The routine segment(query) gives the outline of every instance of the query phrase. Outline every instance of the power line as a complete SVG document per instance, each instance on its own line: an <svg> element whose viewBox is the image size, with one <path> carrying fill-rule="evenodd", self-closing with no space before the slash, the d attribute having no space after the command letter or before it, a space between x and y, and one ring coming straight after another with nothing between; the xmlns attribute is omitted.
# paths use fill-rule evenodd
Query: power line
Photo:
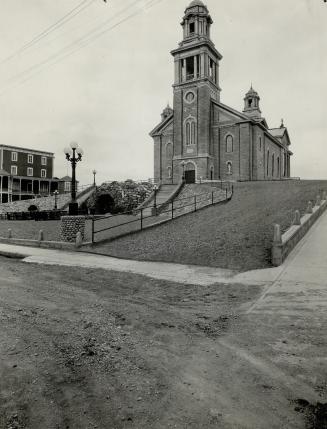
<svg viewBox="0 0 327 429"><path fill-rule="evenodd" d="M22 46L12 54L5 58L0 61L0 65L5 63L27 50L39 42L49 34L50 34L58 29L78 15L93 3L94 0L84 0L75 7L56 22L44 30Z"/></svg>
<svg viewBox="0 0 327 429"><path fill-rule="evenodd" d="M19 86L28 81L41 72L44 68L51 67L61 62L66 58L88 45L106 33L112 30L128 20L139 14L144 10L149 9L162 1L163 0L150 0L143 8L136 11L121 20L117 23L99 32L98 30L103 27L130 8L140 2L140 0L135 0L132 4L123 9L114 16L107 20L98 27L76 41L68 45L62 49L56 54L20 73L16 75L7 81L8 82L14 81L29 74L24 80L15 85L11 85L8 89L4 88L0 95L1 96L9 89Z"/></svg>

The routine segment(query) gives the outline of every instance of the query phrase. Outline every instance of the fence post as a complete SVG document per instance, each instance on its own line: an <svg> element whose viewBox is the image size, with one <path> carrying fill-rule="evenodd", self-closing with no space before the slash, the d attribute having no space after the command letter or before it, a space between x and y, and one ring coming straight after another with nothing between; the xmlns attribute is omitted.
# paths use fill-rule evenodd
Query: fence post
<svg viewBox="0 0 327 429"><path fill-rule="evenodd" d="M95 233L94 228L95 230L94 226L95 227L94 223L95 223L94 217L93 215L92 222L92 243L93 245L95 241L94 238Z"/></svg>
<svg viewBox="0 0 327 429"><path fill-rule="evenodd" d="M197 210L197 205L196 202L197 204L196 196L195 194L194 199L194 212L198 211Z"/></svg>
<svg viewBox="0 0 327 429"><path fill-rule="evenodd" d="M214 203L214 191L212 191L212 206Z"/></svg>
<svg viewBox="0 0 327 429"><path fill-rule="evenodd" d="M141 230L143 230L143 207L141 210L141 219L140 217L141 224L140 227L141 225Z"/></svg>

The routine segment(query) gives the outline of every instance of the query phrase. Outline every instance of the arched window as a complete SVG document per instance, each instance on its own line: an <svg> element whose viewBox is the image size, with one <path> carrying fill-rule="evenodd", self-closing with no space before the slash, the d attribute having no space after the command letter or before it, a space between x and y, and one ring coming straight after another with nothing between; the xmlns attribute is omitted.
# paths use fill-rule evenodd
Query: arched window
<svg viewBox="0 0 327 429"><path fill-rule="evenodd" d="M172 178L172 169L169 165L167 168L167 175L169 179Z"/></svg>
<svg viewBox="0 0 327 429"><path fill-rule="evenodd" d="M185 126L186 142L186 144L187 146L196 144L196 124L194 120L192 119L188 119Z"/></svg>
<svg viewBox="0 0 327 429"><path fill-rule="evenodd" d="M270 161L269 157L270 153L269 155L269 151L268 149L267 156L267 176L269 176L269 161Z"/></svg>
<svg viewBox="0 0 327 429"><path fill-rule="evenodd" d="M277 176L280 177L280 159L281 158L277 157Z"/></svg>
<svg viewBox="0 0 327 429"><path fill-rule="evenodd" d="M275 165L274 166L275 162L275 156L276 155L272 154L272 177L274 177L274 173Z"/></svg>
<svg viewBox="0 0 327 429"><path fill-rule="evenodd" d="M262 138L263 137L259 136L259 149L261 152L262 148Z"/></svg>
<svg viewBox="0 0 327 429"><path fill-rule="evenodd" d="M172 143L167 143L166 148L166 157L168 158L172 158L173 154L173 147Z"/></svg>
<svg viewBox="0 0 327 429"><path fill-rule="evenodd" d="M227 174L230 175L232 174L232 162L228 161L227 164Z"/></svg>
<svg viewBox="0 0 327 429"><path fill-rule="evenodd" d="M226 152L229 153L233 152L233 137L230 135L229 134L226 138Z"/></svg>

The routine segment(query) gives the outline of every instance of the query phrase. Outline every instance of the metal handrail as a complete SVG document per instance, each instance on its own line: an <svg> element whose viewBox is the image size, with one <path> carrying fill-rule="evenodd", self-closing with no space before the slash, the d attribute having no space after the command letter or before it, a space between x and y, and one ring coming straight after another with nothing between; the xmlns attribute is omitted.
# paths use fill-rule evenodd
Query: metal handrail
<svg viewBox="0 0 327 429"><path fill-rule="evenodd" d="M170 206L167 210L160 211L160 215L171 213L171 219L174 219L174 214L183 209L194 206L194 212L202 208L222 202L230 200L233 196L234 188L228 181L228 190L226 186L224 198L215 201L215 197L218 193L221 197L221 189L196 195L192 195L188 197L180 198L171 201ZM140 215L135 215L136 219L131 220L97 230L95 228L96 222L107 219L116 218L119 216L125 216L133 214L132 210L117 214L114 215L97 217L93 216L92 221L92 243L94 243L96 234L114 229L137 222L140 222L140 230L143 230L144 226L144 220L157 216L160 206L154 205L140 209ZM176 202L179 202L190 199L194 200L190 203L184 204L180 206L176 206ZM144 210L150 210L151 214L149 215L144 215ZM210 202L199 208L199 204L206 201ZM201 198L205 196L207 198Z"/></svg>

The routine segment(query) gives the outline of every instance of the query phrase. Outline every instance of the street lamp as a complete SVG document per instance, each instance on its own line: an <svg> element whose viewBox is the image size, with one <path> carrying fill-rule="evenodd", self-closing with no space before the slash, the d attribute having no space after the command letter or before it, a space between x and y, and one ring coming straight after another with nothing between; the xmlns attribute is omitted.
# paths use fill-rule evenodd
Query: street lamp
<svg viewBox="0 0 327 429"><path fill-rule="evenodd" d="M157 213L157 195L158 189L159 189L157 185L155 184L153 188L154 192L154 210L156 216Z"/></svg>
<svg viewBox="0 0 327 429"><path fill-rule="evenodd" d="M69 215L73 216L78 214L78 204L76 201L76 166L77 162L81 161L84 152L82 148L80 148L76 142L72 142L69 147L65 147L64 151L67 160L71 162L72 168L71 198L71 202L69 205Z"/></svg>
<svg viewBox="0 0 327 429"><path fill-rule="evenodd" d="M181 164L183 169L182 180L184 183L185 181L185 165L186 165L185 161L182 161Z"/></svg>
<svg viewBox="0 0 327 429"><path fill-rule="evenodd" d="M96 182L95 177L97 173L97 171L95 170L93 170L92 173L94 177L93 186L96 187Z"/></svg>
<svg viewBox="0 0 327 429"><path fill-rule="evenodd" d="M54 194L55 199L55 203L54 210L57 210L57 206L58 198L59 193L58 190L55 190L53 194Z"/></svg>

